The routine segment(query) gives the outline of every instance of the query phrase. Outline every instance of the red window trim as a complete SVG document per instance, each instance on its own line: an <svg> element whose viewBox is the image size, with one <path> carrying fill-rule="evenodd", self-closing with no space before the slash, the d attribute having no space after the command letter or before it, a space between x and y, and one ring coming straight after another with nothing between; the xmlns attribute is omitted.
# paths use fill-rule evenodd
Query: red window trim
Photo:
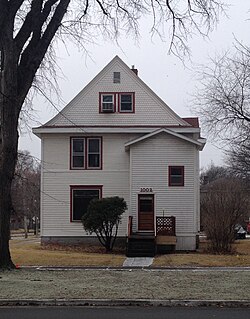
<svg viewBox="0 0 250 319"><path fill-rule="evenodd" d="M114 103L114 111L113 113L117 112L116 111L116 92L99 92L99 113L103 113L105 114L107 113L103 112L102 107L102 95L113 95Z"/></svg>
<svg viewBox="0 0 250 319"><path fill-rule="evenodd" d="M102 138L100 137L87 137L86 140L86 148L87 154L86 159L85 166L87 170L101 170L102 168ZM99 143L100 160L99 167L89 167L89 150L88 152L89 140L91 139L99 139L100 142Z"/></svg>
<svg viewBox="0 0 250 319"><path fill-rule="evenodd" d="M112 113L130 114L134 114L135 112L135 92L99 92L99 113L106 114L106 112L103 112L102 107L102 95L113 95L114 101L114 112ZM120 96L123 94L131 94L132 96L132 111L121 111L120 108ZM117 101L118 103L118 108L117 105ZM118 98L118 102L117 100ZM108 112L107 114L109 114Z"/></svg>
<svg viewBox="0 0 250 319"><path fill-rule="evenodd" d="M135 92L119 92L118 95L118 112L124 114L122 113L131 114L135 113ZM121 95L124 95L122 94L131 95L132 97L132 111L121 111L121 103L120 99Z"/></svg>
<svg viewBox="0 0 250 319"><path fill-rule="evenodd" d="M77 136L78 137L70 137L70 169L73 170L82 170L86 169L86 164L85 166L86 160L86 142L85 138ZM73 144L72 140L75 139L84 139L84 166L82 167L73 167Z"/></svg>
<svg viewBox="0 0 250 319"><path fill-rule="evenodd" d="M168 179L168 183L169 187L183 187L184 185L184 166L178 165L174 165L176 166L169 166ZM180 184L172 184L171 181L171 169L173 168L181 168L182 172L182 179Z"/></svg>
<svg viewBox="0 0 250 319"><path fill-rule="evenodd" d="M74 136L70 137L70 170L102 170L103 168L103 144L102 137L100 136ZM99 139L100 141L100 166L98 167L88 167L88 139ZM73 145L72 140L74 139L83 139L85 140L84 149L84 167L73 167Z"/></svg>
<svg viewBox="0 0 250 319"><path fill-rule="evenodd" d="M78 220L73 220L73 190L78 189L92 190L93 189L99 190L99 199L103 197L103 185L70 185L70 222L74 223L78 223L82 221Z"/></svg>

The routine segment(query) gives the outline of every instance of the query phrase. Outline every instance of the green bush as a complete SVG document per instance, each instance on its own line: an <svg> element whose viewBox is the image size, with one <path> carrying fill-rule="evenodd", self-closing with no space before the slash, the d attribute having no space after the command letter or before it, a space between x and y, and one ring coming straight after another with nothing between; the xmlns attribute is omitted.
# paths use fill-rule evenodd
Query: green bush
<svg viewBox="0 0 250 319"><path fill-rule="evenodd" d="M82 220L83 226L86 232L90 234L95 233L98 239L102 245L106 248L106 252L112 251L117 235L118 227L121 222L121 217L127 208L127 205L123 198L117 197L110 197L99 199L93 199L90 203L88 207L87 213L83 215Z"/></svg>

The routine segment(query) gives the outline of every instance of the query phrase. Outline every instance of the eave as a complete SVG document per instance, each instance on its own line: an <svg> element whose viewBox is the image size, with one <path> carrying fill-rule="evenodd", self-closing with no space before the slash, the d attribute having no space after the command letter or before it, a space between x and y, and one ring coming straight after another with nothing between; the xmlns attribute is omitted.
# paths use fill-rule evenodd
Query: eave
<svg viewBox="0 0 250 319"><path fill-rule="evenodd" d="M188 126L187 127L183 126L143 126L137 125L139 126L60 126L45 126L34 128L32 130L34 134L41 138L43 134L87 134L118 133L143 133L145 134L153 132L160 129L166 129L178 133L200 133L200 128L196 128Z"/></svg>

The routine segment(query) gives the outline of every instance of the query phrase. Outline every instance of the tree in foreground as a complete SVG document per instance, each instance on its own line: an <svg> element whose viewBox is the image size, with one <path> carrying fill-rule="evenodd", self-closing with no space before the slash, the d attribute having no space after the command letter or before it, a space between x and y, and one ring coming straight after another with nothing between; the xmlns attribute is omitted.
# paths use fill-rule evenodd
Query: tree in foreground
<svg viewBox="0 0 250 319"><path fill-rule="evenodd" d="M133 36L139 35L138 23L141 17L152 15L152 34L156 34L164 39L170 36L170 51L177 54L188 52L187 40L194 33L198 33L204 36L211 30L218 20L218 14L223 7L221 0L182 0L178 1L162 0L147 1L143 0L0 0L0 268L14 268L9 251L9 236L11 205L11 186L14 175L17 157L18 139L18 126L20 117L23 113L25 103L29 100L30 89L35 88L46 96L45 89L47 85L53 83L53 78L56 78L55 67L56 52L53 45L60 38L64 44L70 39L74 40L85 51L87 43L94 42L95 38L101 36L107 39L117 40L120 32ZM170 34L164 35L164 30L171 30Z"/></svg>
<svg viewBox="0 0 250 319"><path fill-rule="evenodd" d="M207 186L206 192L201 196L201 212L204 230L209 240L211 251L215 253L229 253L232 249L232 244L235 239L235 225L242 222L247 214L249 206L249 198L246 191L245 185L240 180L233 178L223 178L215 181Z"/></svg>
<svg viewBox="0 0 250 319"><path fill-rule="evenodd" d="M99 241L105 248L107 252L111 252L113 249L117 235L118 227L121 222L122 213L123 214L127 208L127 205L123 198L117 197L110 197L99 199L93 199L90 203L88 207L87 213L83 215L82 220L83 226L86 231L90 234L95 233Z"/></svg>

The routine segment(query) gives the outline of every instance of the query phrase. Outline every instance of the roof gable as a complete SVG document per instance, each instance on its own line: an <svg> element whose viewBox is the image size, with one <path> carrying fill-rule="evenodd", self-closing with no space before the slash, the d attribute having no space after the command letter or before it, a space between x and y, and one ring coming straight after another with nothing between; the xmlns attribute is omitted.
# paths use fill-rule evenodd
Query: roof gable
<svg viewBox="0 0 250 319"><path fill-rule="evenodd" d="M43 126L72 126L72 124L77 126L96 125L102 126L103 125L117 126L126 125L134 126L143 125L170 126L188 126L192 127L190 123L181 118L146 85L117 55L97 74L92 81L91 80L64 109L52 119ZM133 114L116 112L111 114L104 114L99 112L99 97L100 92L133 92L135 97L135 111ZM121 76L121 83L113 83L113 72L120 72Z"/></svg>
<svg viewBox="0 0 250 319"><path fill-rule="evenodd" d="M204 147L206 140L204 139L195 140L187 137L181 134L174 132L174 131L163 128L156 130L148 134L146 134L140 137L125 144L125 148L127 149L131 146L141 142L145 140L153 137L159 134L163 133L168 134L195 145L197 145L200 150Z"/></svg>

